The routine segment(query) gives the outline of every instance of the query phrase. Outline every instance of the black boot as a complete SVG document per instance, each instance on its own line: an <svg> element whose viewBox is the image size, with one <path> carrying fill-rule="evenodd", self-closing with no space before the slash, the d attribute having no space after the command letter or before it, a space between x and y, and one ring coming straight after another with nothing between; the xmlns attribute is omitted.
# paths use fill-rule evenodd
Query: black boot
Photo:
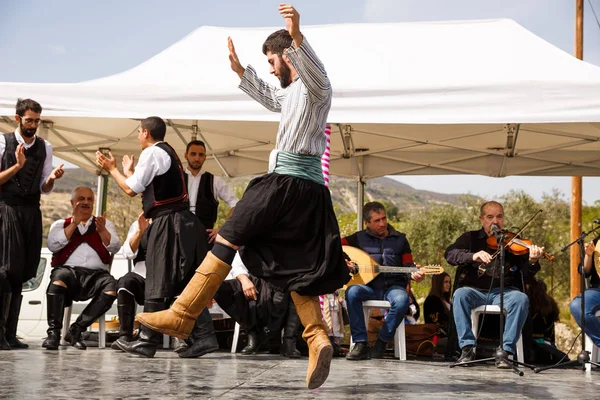
<svg viewBox="0 0 600 400"><path fill-rule="evenodd" d="M455 364L461 364L472 361L475 359L476 351L475 352L475 347L471 345L465 345L461 350L461 355L459 359L457 360ZM469 366L469 364L466 365Z"/></svg>
<svg viewBox="0 0 600 400"><path fill-rule="evenodd" d="M139 339L132 341L126 341L119 338L116 342L117 346L122 350L131 354L138 355L149 358L153 358L162 340L162 334L152 330L144 325L141 325ZM146 299L144 305L144 312L155 312L167 309L167 302L163 299Z"/></svg>
<svg viewBox="0 0 600 400"><path fill-rule="evenodd" d="M116 297L102 292L101 294L92 299L91 301L82 312L77 319L71 326L65 338L73 347L82 350L86 350L87 346L82 339L81 334L95 321L110 309Z"/></svg>
<svg viewBox="0 0 600 400"><path fill-rule="evenodd" d="M247 332L247 339L248 337L247 345L241 350L241 354L245 355L254 354L255 354L258 349L258 345L259 343L256 330L251 330Z"/></svg>
<svg viewBox="0 0 600 400"><path fill-rule="evenodd" d="M6 329L7 319L9 312L10 305L11 299L11 292L6 292L2 291L0 294L0 350L9 350L12 348L6 338Z"/></svg>
<svg viewBox="0 0 600 400"><path fill-rule="evenodd" d="M205 308L199 316L189 338L191 342L191 346L184 350L178 353L179 357L184 358L196 358L215 351L219 348L218 342L215 333L212 318L207 308Z"/></svg>
<svg viewBox="0 0 600 400"><path fill-rule="evenodd" d="M384 358L385 353L387 345L387 343L378 338L376 342L372 348L370 350L370 358L373 359L380 359Z"/></svg>
<svg viewBox="0 0 600 400"><path fill-rule="evenodd" d="M17 327L23 298L22 294L22 285L20 285L16 288L13 288L9 312L7 317L6 328L6 339L10 345L14 349L26 349L30 346L18 340L17 337Z"/></svg>
<svg viewBox="0 0 600 400"><path fill-rule="evenodd" d="M357 342L352 349L348 354L346 357L346 360L366 360L370 358L369 355L369 348L367 342Z"/></svg>
<svg viewBox="0 0 600 400"><path fill-rule="evenodd" d="M288 312L283 332L283 342L281 348L281 355L285 357L292 358L299 358L301 355L300 351L297 350L296 345L297 335L298 329L301 323L298 315L293 301L289 301L288 306Z"/></svg>
<svg viewBox="0 0 600 400"><path fill-rule="evenodd" d="M189 348L189 347L188 343L184 340L179 338L173 338L173 350L175 353L179 353L183 352Z"/></svg>
<svg viewBox="0 0 600 400"><path fill-rule="evenodd" d="M48 324L47 337L41 346L49 350L58 350L60 343L65 303L66 288L54 284L50 284L47 295L47 318Z"/></svg>
<svg viewBox="0 0 600 400"><path fill-rule="evenodd" d="M120 290L117 295L117 304L119 323L119 339L121 339L128 342L133 340L133 331L136 305L134 296L124 290ZM121 350L114 341L110 347L116 350Z"/></svg>

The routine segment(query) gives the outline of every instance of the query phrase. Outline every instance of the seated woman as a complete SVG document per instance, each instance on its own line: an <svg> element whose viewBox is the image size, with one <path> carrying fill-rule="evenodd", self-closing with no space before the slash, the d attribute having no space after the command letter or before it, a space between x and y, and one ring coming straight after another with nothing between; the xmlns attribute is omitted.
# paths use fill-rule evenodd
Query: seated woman
<svg viewBox="0 0 600 400"><path fill-rule="evenodd" d="M559 321L559 308L555 300L547 294L547 286L542 280L536 279L527 285L527 294L529 298L530 306L530 313L532 325L532 336L533 342L532 346L535 358L534 363L548 364L557 362L562 359L567 360L566 355L556 348L554 323Z"/></svg>
<svg viewBox="0 0 600 400"><path fill-rule="evenodd" d="M441 274L432 276L432 284L431 289L424 303L424 313L425 323L436 323L441 328L443 336L447 336L451 302L450 294L451 288L451 278L449 274L445 272Z"/></svg>

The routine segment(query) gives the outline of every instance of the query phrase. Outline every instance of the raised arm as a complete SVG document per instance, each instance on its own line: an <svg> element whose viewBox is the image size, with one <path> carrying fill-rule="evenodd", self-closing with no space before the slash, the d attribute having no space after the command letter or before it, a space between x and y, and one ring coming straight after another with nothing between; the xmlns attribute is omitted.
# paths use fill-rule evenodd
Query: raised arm
<svg viewBox="0 0 600 400"><path fill-rule="evenodd" d="M308 88L309 96L318 101L326 101L330 99L332 91L330 82L326 73L324 66L312 48L308 43L300 31L300 15L294 7L289 4L282 4L279 8L280 14L285 18L286 24L286 28L293 40L292 47L288 48L284 53L290 61L304 84Z"/></svg>

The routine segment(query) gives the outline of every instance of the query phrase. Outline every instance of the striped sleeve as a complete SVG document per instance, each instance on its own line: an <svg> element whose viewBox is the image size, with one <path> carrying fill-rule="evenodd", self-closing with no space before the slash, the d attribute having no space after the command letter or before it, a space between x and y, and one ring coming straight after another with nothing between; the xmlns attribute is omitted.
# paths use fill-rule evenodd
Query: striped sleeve
<svg viewBox="0 0 600 400"><path fill-rule="evenodd" d="M332 90L330 82L325 70L324 66L304 36L301 45L297 48L290 47L284 53L289 59L296 70L302 81L307 88L310 96L318 100L323 101L327 100L331 95Z"/></svg>
<svg viewBox="0 0 600 400"><path fill-rule="evenodd" d="M270 111L277 112L281 112L281 103L278 96L278 89L264 81L257 76L256 72L252 66L248 65L242 77L239 88Z"/></svg>

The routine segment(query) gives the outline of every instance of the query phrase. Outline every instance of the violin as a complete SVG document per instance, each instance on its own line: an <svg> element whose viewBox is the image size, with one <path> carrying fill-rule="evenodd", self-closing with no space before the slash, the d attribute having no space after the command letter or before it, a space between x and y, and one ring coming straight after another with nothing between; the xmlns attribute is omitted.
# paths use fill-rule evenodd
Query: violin
<svg viewBox="0 0 600 400"><path fill-rule="evenodd" d="M528 254L533 242L528 239L522 239L518 237L518 235L508 231L504 231L505 238L503 240L506 250L515 255L521 255ZM483 264L478 267L478 275L481 276L484 274L497 278L499 273L499 267L493 262L499 254L498 250L499 246L495 236L489 236L486 241L489 248L496 251L492 255L492 261L488 264ZM548 261L553 262L556 258L551 254L544 251L543 255Z"/></svg>
<svg viewBox="0 0 600 400"><path fill-rule="evenodd" d="M532 240L526 239L520 239L517 235L513 233L508 231L504 231L505 238L503 240L506 250L515 255L521 255L528 254L530 249L533 244ZM496 237L492 235L493 236L488 237L486 241L489 248L493 250L497 250L499 246ZM544 258L551 262L554 262L555 258L552 254L545 252L543 254Z"/></svg>

